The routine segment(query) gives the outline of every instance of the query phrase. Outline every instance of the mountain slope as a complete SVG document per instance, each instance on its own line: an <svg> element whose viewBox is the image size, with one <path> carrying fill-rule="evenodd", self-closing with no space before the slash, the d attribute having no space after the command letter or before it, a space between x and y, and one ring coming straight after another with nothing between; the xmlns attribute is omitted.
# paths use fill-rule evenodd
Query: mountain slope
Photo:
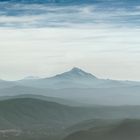
<svg viewBox="0 0 140 140"><path fill-rule="evenodd" d="M88 88L104 88L121 87L139 86L140 86L140 82L122 81L106 79L102 79L98 78L90 73L86 72L80 68L74 67L74 68L66 72L59 74L56 75L52 77L46 78L25 78L21 80L15 81L10 81L12 82L6 81L0 81L0 88L6 88L16 86L18 87L21 86L37 88L42 89L40 88L47 89L62 89L79 88L83 89L83 88L87 89ZM33 94L31 93L24 93L27 94Z"/></svg>
<svg viewBox="0 0 140 140"><path fill-rule="evenodd" d="M140 97L139 93L140 89L140 86L135 86L121 87L101 88L97 87L99 88L75 88L55 89L37 88L30 86L15 86L11 87L5 88L0 89L0 95L1 99L6 96L13 96L32 95L39 95L48 96L45 98L49 97L48 100L50 100L50 97L53 97L52 102L54 98L56 99L57 98L59 100L54 100L56 102L63 104L78 106L81 105L140 105ZM45 84L47 82L44 82L44 86L48 86ZM39 87L39 82L38 84L36 83Z"/></svg>
<svg viewBox="0 0 140 140"><path fill-rule="evenodd" d="M11 96L13 95L9 96L2 96L0 97L0 101L2 101L12 99L22 99L26 98L39 99L45 101L53 102L58 103L63 105L74 106L87 106L87 104L85 104L71 100L60 98L45 96L41 95L37 94L39 95L35 94L17 94L19 95L15 95Z"/></svg>
<svg viewBox="0 0 140 140"><path fill-rule="evenodd" d="M56 79L54 78L59 79L65 80L63 79L68 80L80 80L78 79L82 80L81 79L87 80L86 79L90 80L91 78L91 80L96 79L98 78L93 75L82 70L82 69L75 67L70 70L70 71L62 73L63 74L59 74L49 79Z"/></svg>
<svg viewBox="0 0 140 140"><path fill-rule="evenodd" d="M50 124L48 123L68 124L73 121L75 121L75 120L77 116L77 120L76 120L77 122L79 117L79 113L81 113L84 115L81 119L87 118L85 116L89 116L83 114L83 113L88 110L81 110L82 108L76 108L63 105L53 102L42 100L30 98L18 98L14 99L10 99L2 101L0 101L0 118L3 119L17 127L29 127L33 126L29 123L37 124L38 121L39 126L42 122L45 123L43 122ZM0 125L0 129L1 128L4 126ZM79 109L79 111L77 110Z"/></svg>
<svg viewBox="0 0 140 140"><path fill-rule="evenodd" d="M0 101L0 140L46 140L44 139L51 140L59 140L59 139L67 134L66 129L78 123L82 122L86 120L95 119L123 119L127 117L128 118L140 118L140 106L128 106L112 107L104 106L82 107L71 107L52 102L49 102L44 100L29 98L30 97L26 98L20 98L4 100L5 101ZM85 123L84 125L80 125L81 128L86 126ZM98 123L94 122L94 125L99 123L99 121L96 122ZM105 122L100 120L100 124L101 122ZM74 128L73 130L75 129L76 130L78 128ZM90 128L92 127L90 124ZM71 132L71 129L70 131L67 132Z"/></svg>
<svg viewBox="0 0 140 140"><path fill-rule="evenodd" d="M135 82L121 81L105 79L100 79L93 75L82 70L78 68L74 68L69 71L63 73L49 78L45 78L33 80L28 80L24 79L22 80L16 81L16 84L21 84L21 85L34 87L43 88L61 89L66 88L101 88L118 87L123 87L140 84L139 82Z"/></svg>
<svg viewBox="0 0 140 140"><path fill-rule="evenodd" d="M0 89L10 87L15 86L15 83L13 82L2 80L0 80Z"/></svg>
<svg viewBox="0 0 140 140"><path fill-rule="evenodd" d="M78 68L74 68L68 71L49 78L33 79L25 79L17 81L11 82L5 81L1 83L0 82L0 87L4 87L0 89L0 96L11 96L28 94L41 95L58 98L61 98L67 100L72 100L76 102L93 105L93 104L108 105L140 105L140 97L139 93L140 89L140 82L122 81L113 80L105 79L100 79L93 75L82 70Z"/></svg>
<svg viewBox="0 0 140 140"><path fill-rule="evenodd" d="M27 140L35 139L39 139L42 140L42 138L48 139L55 136L65 129L67 127L75 123L80 121L85 120L88 118L92 118L93 114L94 113L90 111L92 110L76 107L71 107L59 104L54 102L50 102L42 100L30 98L15 98L17 99L12 99L1 101L0 102L0 139L3 140L10 140L14 139L15 140L19 140L24 138Z"/></svg>
<svg viewBox="0 0 140 140"><path fill-rule="evenodd" d="M139 136L140 130L140 120L135 120L128 119L121 121L117 123L114 120L114 124L108 124L96 127L88 129L89 130L84 130L76 132L72 134L65 138L65 140L94 140L92 139L99 140L139 140L140 138L140 134ZM94 127L94 124L93 125Z"/></svg>

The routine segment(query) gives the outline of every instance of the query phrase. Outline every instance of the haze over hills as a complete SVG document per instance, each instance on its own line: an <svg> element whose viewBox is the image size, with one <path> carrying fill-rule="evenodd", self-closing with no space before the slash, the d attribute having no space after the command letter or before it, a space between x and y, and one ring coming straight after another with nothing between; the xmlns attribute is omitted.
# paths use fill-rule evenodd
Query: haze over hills
<svg viewBox="0 0 140 140"><path fill-rule="evenodd" d="M9 82L10 81L1 81L0 90L0 139L3 140L60 140L92 140L93 138L96 140L104 140L103 137L107 140L117 140L117 138L122 139L124 135L124 140L128 140L126 134L132 129L133 129L132 133L135 140L138 140L138 131L135 130L140 126L135 124L140 118L140 83L138 82L125 81L121 81L105 79L101 79L79 68L75 67L68 71L48 78L39 78L33 77L25 78L21 80ZM123 123L126 118L137 120L135 121Z"/></svg>
<svg viewBox="0 0 140 140"><path fill-rule="evenodd" d="M92 118L93 114L93 113L90 108L71 107L63 105L53 102L51 102L31 97L24 97L26 98L20 97L22 98L16 98L0 101L0 139L3 140L27 140L38 139L42 140L46 139L50 139L50 137L54 137L60 133L63 130L69 126L77 122L88 119L88 118Z"/></svg>
<svg viewBox="0 0 140 140"><path fill-rule="evenodd" d="M28 80L24 79L16 82L18 83L16 84L21 84L21 85L34 87L45 88L56 89L73 88L103 88L116 87L133 86L140 85L140 82L137 82L121 81L105 79L100 79L93 75L82 70L82 69L75 67L74 68L67 72L65 72L61 74L59 74L53 77L47 78L38 79L32 80L34 79Z"/></svg>
<svg viewBox="0 0 140 140"><path fill-rule="evenodd" d="M69 135L71 139L71 134L75 132L77 136L77 131L80 131L84 129L92 129L93 133L97 126L103 128L101 127L106 126L112 129L112 124L119 124L117 120L121 120L119 122L127 117L131 119L136 119L140 118L140 106L126 106L114 107L104 106L82 107L72 107L60 104L53 102L46 101L41 99L36 99L32 96L24 96L26 97L21 97L0 101L0 139L3 140L39 140L37 139L43 140L47 139L48 140L62 140L65 136ZM122 129L123 131L127 131L127 129ZM79 135L79 132L77 137L81 137L81 135ZM94 137L94 134L90 135ZM90 136L86 138L91 138ZM73 138L73 134L72 134L72 138ZM69 136L65 139L69 138ZM92 121L85 121L90 120ZM72 132L71 130L72 127Z"/></svg>
<svg viewBox="0 0 140 140"><path fill-rule="evenodd" d="M117 79L124 79L126 78L139 80L139 72L140 68L139 61L139 57L140 50L139 46L140 42L139 38L140 34L140 0L0 0L0 78L11 79L17 79L22 76L28 75L29 76L19 80L13 81L0 80L0 140L140 140L140 81L135 81L104 79L93 73L88 72L88 68L93 70L93 66L97 66L94 72L103 74L110 73L106 77L110 75L117 77ZM84 66L87 71L81 68L75 67L63 72L50 77L42 77L42 75L54 74L54 71L74 66ZM41 76L37 78L36 74Z"/></svg>
<svg viewBox="0 0 140 140"><path fill-rule="evenodd" d="M97 104L102 105L138 105L140 104L139 100L140 82L122 81L113 80L107 79L100 79L93 75L80 69L75 67L75 68L61 74L58 74L55 76L47 78L25 78L21 80L17 81L10 82L8 81L1 81L0 86L0 96L14 96L27 94L36 95L41 95L51 97L60 98L68 101L68 100L81 104L93 105Z"/></svg>
<svg viewBox="0 0 140 140"><path fill-rule="evenodd" d="M3 101L13 99L22 99L26 98L37 99L45 101L53 102L58 103L64 105L72 106L76 107L81 106L88 106L88 104L80 103L80 102L68 99L66 99L55 97L51 97L47 96L39 95L39 93L37 94L33 94L33 91L27 92L28 91L24 91L24 93L15 95L10 95L9 93L9 96L2 96L0 97L0 101Z"/></svg>

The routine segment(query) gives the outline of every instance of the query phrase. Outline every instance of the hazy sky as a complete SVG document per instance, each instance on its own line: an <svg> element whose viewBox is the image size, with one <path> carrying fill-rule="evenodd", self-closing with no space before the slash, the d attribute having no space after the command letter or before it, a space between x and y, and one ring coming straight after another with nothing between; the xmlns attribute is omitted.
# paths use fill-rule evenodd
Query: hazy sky
<svg viewBox="0 0 140 140"><path fill-rule="evenodd" d="M75 66L82 68L87 71L92 73L98 77L103 78L119 79L140 80L140 29L139 25L140 13L140 6L134 6L133 9L124 8L120 7L104 9L97 5L89 6L80 6L58 7L54 6L52 7L44 5L18 5L3 5L4 9L0 10L0 77L3 79L16 80L28 76L36 76L45 77L54 75L70 69Z"/></svg>

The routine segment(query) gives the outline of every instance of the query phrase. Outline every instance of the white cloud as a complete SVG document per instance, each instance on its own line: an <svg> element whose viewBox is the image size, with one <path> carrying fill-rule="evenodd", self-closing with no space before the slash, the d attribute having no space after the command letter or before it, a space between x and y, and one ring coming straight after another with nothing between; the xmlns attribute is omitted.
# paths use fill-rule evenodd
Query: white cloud
<svg viewBox="0 0 140 140"><path fill-rule="evenodd" d="M50 7L46 5L15 5L7 7L5 11L0 11L0 71L0 77L7 79L16 79L30 75L35 75L43 77L56 74L57 72L61 72L74 66L78 66L94 73L98 76L101 77L117 79L128 79L139 80L140 74L139 75L140 68L139 64L140 58L140 51L139 46L140 42L139 38L140 34L140 29L138 24L140 11L136 7L132 10L122 8L114 9L102 9L95 5L93 6L75 6L61 7L63 6L55 7L57 6Z"/></svg>
<svg viewBox="0 0 140 140"><path fill-rule="evenodd" d="M5 78L17 79L26 75L35 75L44 77L46 76L53 75L58 72L68 69L74 66L79 66L91 71L99 76L99 77L125 79L134 79L138 80L140 67L138 64L140 59L139 53L138 53L140 41L139 42L140 31L135 29L123 29L106 28L102 29L94 27L96 28L59 28L21 29L1 29L0 32L0 68L1 70L0 77ZM133 72L137 67L137 71Z"/></svg>
<svg viewBox="0 0 140 140"><path fill-rule="evenodd" d="M93 26L105 24L109 26L115 26L113 27L120 26L126 26L131 25L135 26L137 24L138 27L140 12L139 8L135 7L132 10L121 7L117 8L105 8L107 9L97 6L99 5L93 5L72 6L58 6L38 5L37 4L31 5L23 5L17 4L15 5L11 5L7 8L4 10L0 10L0 25L8 27L8 26L17 27L55 27L53 26L59 27L68 26L66 27L81 26L88 26L89 24Z"/></svg>

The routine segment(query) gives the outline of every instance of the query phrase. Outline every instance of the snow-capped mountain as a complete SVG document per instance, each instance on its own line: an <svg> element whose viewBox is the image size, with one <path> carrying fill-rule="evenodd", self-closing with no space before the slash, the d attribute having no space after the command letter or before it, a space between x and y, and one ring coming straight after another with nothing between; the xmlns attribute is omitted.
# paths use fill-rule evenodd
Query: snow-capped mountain
<svg viewBox="0 0 140 140"><path fill-rule="evenodd" d="M17 80L17 84L21 84L25 86L30 86L42 88L50 88L54 89L69 88L87 88L91 87L91 84L96 83L98 80L98 78L91 74L86 72L79 68L75 67L70 70L66 72L59 74L56 75L52 77L47 78L33 79L25 79L18 81Z"/></svg>
<svg viewBox="0 0 140 140"><path fill-rule="evenodd" d="M61 79L66 80L74 80L75 79L76 80L81 79L79 80L83 79L87 80L86 79L90 80L91 79L92 80L97 79L95 76L82 70L82 69L75 67L70 70L70 71L62 73L63 74L59 74L51 78L56 79L54 78L59 79L63 80Z"/></svg>
<svg viewBox="0 0 140 140"><path fill-rule="evenodd" d="M124 81L113 80L107 79L101 79L79 68L75 67L68 71L54 76L53 77L36 79L25 79L17 81L9 82L5 81L1 81L0 84L1 89L0 90L0 96L6 96L21 95L25 94L42 95L53 97L68 99L80 102L81 103L101 104L105 105L112 104L116 105L125 104L139 104L139 100L140 82Z"/></svg>
<svg viewBox="0 0 140 140"><path fill-rule="evenodd" d="M16 81L17 83L18 84L26 86L29 86L39 88L60 89L71 88L102 88L119 87L125 87L129 86L140 85L140 83L136 82L121 81L106 79L102 79L98 78L92 74L84 71L85 70L83 70L79 68L75 67L70 70L66 72L64 72L60 74L58 74L52 77L47 78L33 79L25 79L18 81Z"/></svg>

